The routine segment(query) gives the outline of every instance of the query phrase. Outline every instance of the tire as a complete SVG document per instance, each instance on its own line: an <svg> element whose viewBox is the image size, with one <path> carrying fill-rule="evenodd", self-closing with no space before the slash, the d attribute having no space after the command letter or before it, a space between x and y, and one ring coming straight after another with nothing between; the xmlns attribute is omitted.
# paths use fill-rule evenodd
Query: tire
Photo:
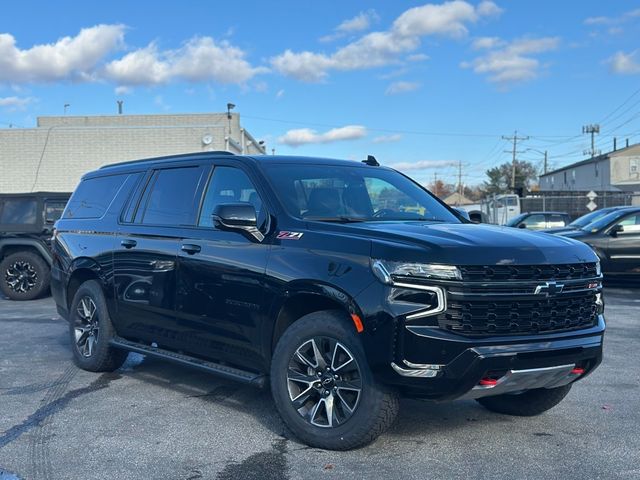
<svg viewBox="0 0 640 480"><path fill-rule="evenodd" d="M0 262L0 288L5 296L13 300L31 300L37 298L48 290L50 282L50 268L41 256L36 253L29 251L21 251L9 255Z"/></svg>
<svg viewBox="0 0 640 480"><path fill-rule="evenodd" d="M69 329L71 346L75 363L82 369L93 372L110 372L119 368L127 358L128 352L113 347L108 343L116 334L109 316L101 286L96 280L90 280L83 283L78 289L72 302L69 317Z"/></svg>
<svg viewBox="0 0 640 480"><path fill-rule="evenodd" d="M518 395L508 394L480 398L476 400L486 408L491 411L508 415L523 416L533 416L538 415L552 408L561 402L569 392L571 388L571 384L565 386L549 389L537 389L526 391Z"/></svg>
<svg viewBox="0 0 640 480"><path fill-rule="evenodd" d="M322 311L306 315L292 324L278 341L271 363L271 389L277 410L288 428L301 440L310 446L333 450L347 450L362 446L371 442L391 426L397 414L399 405L397 393L379 384L375 381L368 365L364 351L353 326L340 311ZM322 361L317 360L316 349L321 352ZM318 377L318 371L322 371L322 376ZM294 401L300 402L294 407Z"/></svg>

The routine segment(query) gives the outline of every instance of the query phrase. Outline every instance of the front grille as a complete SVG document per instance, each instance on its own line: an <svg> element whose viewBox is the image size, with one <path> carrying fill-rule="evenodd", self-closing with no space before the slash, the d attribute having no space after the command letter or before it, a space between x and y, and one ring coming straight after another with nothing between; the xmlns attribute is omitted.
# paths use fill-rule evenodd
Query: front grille
<svg viewBox="0 0 640 480"><path fill-rule="evenodd" d="M547 265L517 265L463 266L459 267L462 275L462 280L466 282L485 282L519 280L522 281L539 281L562 280L584 279L597 277L596 262L590 263L567 264Z"/></svg>
<svg viewBox="0 0 640 480"><path fill-rule="evenodd" d="M449 298L447 310L436 317L440 328L457 333L474 336L534 334L575 330L592 327L597 324L596 290L564 293L556 297L545 298L509 299L492 299L472 300Z"/></svg>

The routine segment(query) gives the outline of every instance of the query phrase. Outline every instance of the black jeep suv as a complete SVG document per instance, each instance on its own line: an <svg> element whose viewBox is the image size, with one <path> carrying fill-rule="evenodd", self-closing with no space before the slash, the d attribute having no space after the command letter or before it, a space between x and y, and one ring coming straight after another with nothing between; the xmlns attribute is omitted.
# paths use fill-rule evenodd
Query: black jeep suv
<svg viewBox="0 0 640 480"><path fill-rule="evenodd" d="M85 175L55 227L52 289L60 314L69 321L73 355L79 367L92 371L117 370L129 351L160 357L258 386L270 385L277 409L290 429L307 444L328 449L351 449L373 440L391 424L398 410L398 394L437 400L474 399L493 411L518 415L535 415L552 408L567 395L573 382L592 372L601 361L604 326L599 259L587 245L566 238L502 227L472 224L409 178L370 159L364 162L277 156L249 157L216 152L151 159L109 166Z"/></svg>
<svg viewBox="0 0 640 480"><path fill-rule="evenodd" d="M11 300L30 300L38 297L48 291L50 279L49 275L52 258L50 251L50 240L54 223L59 219L70 196L70 193L43 192L0 195L0 291Z"/></svg>

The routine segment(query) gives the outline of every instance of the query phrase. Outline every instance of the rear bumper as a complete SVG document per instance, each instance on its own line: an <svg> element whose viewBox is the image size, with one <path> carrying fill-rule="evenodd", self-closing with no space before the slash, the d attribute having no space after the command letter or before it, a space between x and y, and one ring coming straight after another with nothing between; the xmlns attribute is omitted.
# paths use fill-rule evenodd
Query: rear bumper
<svg viewBox="0 0 640 480"><path fill-rule="evenodd" d="M387 368L381 368L376 372L380 381L396 386L407 396L447 400L463 397L470 398L519 391L534 388L552 388L584 378L600 364L605 326L604 319L601 314L597 325L589 329L552 335L517 337L496 337L485 339L475 339L449 333L437 328L424 327L418 331L406 331L401 335L395 358ZM497 383L489 385L479 385L482 379L493 379ZM575 367L580 374L571 373Z"/></svg>

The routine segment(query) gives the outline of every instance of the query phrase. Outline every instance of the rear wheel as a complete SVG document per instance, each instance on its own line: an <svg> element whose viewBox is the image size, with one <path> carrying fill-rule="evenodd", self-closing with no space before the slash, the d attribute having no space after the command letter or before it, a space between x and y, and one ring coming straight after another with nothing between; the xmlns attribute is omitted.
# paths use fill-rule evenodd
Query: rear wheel
<svg viewBox="0 0 640 480"><path fill-rule="evenodd" d="M476 400L486 408L492 411L499 413L518 416L533 416L538 415L552 408L561 402L571 389L571 384L560 387L548 389L537 389L526 391L520 394L506 394L480 398Z"/></svg>
<svg viewBox="0 0 640 480"><path fill-rule="evenodd" d="M128 352L112 347L109 343L115 334L108 312L100 284L93 279L82 284L77 291L71 304L69 328L73 354L76 364L82 369L95 372L106 372L115 370L123 364L127 357Z"/></svg>
<svg viewBox="0 0 640 480"><path fill-rule="evenodd" d="M11 254L4 258L0 264L0 288L7 297L13 300L31 300L40 296L49 288L50 278L50 268L40 255L30 251L24 251Z"/></svg>
<svg viewBox="0 0 640 480"><path fill-rule="evenodd" d="M271 374L271 387L276 406L285 423L297 437L311 446L335 450L345 450L355 448L371 442L392 424L398 410L398 399L396 393L376 383L366 361L363 349L352 325L346 322L342 312L324 311L306 315L288 328L278 342L272 361Z"/></svg>

